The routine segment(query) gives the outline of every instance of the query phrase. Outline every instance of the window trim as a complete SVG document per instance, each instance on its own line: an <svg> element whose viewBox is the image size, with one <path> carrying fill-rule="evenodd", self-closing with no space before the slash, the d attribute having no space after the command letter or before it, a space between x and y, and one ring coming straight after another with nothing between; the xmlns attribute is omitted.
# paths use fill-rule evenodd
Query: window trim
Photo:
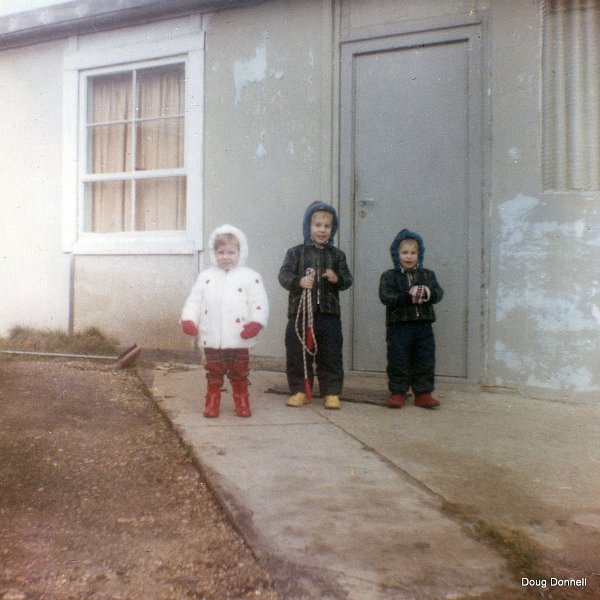
<svg viewBox="0 0 600 600"><path fill-rule="evenodd" d="M156 27L156 39L142 44L132 44L130 31L117 32L118 42L114 40L115 32L104 43L94 44L91 50L81 49L78 38L71 38L63 62L63 210L62 245L63 251L75 254L192 254L202 248L202 203L204 43L204 31L201 21L195 31L169 40L173 26ZM98 233L84 232L83 227L83 180L81 176L85 169L85 156L79 156L79 149L83 149L80 111L84 110L82 77L101 72L111 73L145 64L151 65L166 62L183 62L186 69L185 102L185 168L187 176L186 195L186 229L179 231L163 231Z"/></svg>

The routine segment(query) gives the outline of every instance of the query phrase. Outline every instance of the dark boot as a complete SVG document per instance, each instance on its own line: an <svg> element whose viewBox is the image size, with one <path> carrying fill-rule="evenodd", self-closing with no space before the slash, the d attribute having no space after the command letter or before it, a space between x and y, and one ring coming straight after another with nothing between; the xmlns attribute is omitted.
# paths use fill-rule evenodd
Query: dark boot
<svg viewBox="0 0 600 600"><path fill-rule="evenodd" d="M205 409L203 415L207 418L215 418L219 416L220 400L220 388L209 387L205 399Z"/></svg>
<svg viewBox="0 0 600 600"><path fill-rule="evenodd" d="M399 393L393 393L387 404L388 407L393 408L400 408L404 406L405 402L405 398L403 394Z"/></svg>
<svg viewBox="0 0 600 600"><path fill-rule="evenodd" d="M414 402L415 406L422 407L422 408L431 409L439 406L441 404L435 399L429 394L423 394L416 396Z"/></svg>
<svg viewBox="0 0 600 600"><path fill-rule="evenodd" d="M248 384L244 381L236 381L232 382L233 396L236 415L240 417L251 417L251 412L249 402Z"/></svg>

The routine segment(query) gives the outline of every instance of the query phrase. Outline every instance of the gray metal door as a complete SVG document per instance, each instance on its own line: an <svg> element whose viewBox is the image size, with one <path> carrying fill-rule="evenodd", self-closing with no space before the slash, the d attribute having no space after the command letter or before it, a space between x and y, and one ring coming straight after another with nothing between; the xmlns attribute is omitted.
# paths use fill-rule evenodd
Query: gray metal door
<svg viewBox="0 0 600 600"><path fill-rule="evenodd" d="M473 379L480 379L481 323L482 203L480 31L476 25L346 44L342 50L341 157L341 204L347 199L354 226L353 253L354 276L352 330L352 369L382 372L386 363L384 308L378 300L379 277L384 270L392 267L389 246L398 230L407 227L423 236L426 248L425 267L434 270L445 292L445 298L436 308L437 375Z"/></svg>

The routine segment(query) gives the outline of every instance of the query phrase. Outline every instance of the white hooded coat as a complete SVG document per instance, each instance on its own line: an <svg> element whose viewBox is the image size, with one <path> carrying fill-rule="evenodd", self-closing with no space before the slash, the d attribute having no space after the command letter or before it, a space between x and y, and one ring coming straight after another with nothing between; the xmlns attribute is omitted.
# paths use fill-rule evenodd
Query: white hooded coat
<svg viewBox="0 0 600 600"><path fill-rule="evenodd" d="M260 274L244 265L248 255L248 245L244 233L234 226L226 224L214 229L209 241L211 266L200 273L183 308L181 321L191 320L199 328L200 346L217 349L251 348L256 344L256 337L245 340L240 335L245 324L252 322L256 322L265 327L268 321L269 308L267 295ZM225 233L233 234L239 242L240 250L240 259L238 265L227 271L217 266L214 243L217 236Z"/></svg>

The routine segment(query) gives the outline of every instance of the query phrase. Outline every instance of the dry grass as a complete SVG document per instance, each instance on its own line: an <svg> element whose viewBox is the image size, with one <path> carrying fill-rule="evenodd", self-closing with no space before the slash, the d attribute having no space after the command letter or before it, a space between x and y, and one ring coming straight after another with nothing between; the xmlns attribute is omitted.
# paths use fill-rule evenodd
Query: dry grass
<svg viewBox="0 0 600 600"><path fill-rule="evenodd" d="M60 330L44 330L18 326L12 328L6 338L0 338L0 350L12 350L38 352L68 353L86 355L114 355L118 353L118 344L116 340L107 336L98 329L94 327L87 328L81 332L70 334Z"/></svg>

